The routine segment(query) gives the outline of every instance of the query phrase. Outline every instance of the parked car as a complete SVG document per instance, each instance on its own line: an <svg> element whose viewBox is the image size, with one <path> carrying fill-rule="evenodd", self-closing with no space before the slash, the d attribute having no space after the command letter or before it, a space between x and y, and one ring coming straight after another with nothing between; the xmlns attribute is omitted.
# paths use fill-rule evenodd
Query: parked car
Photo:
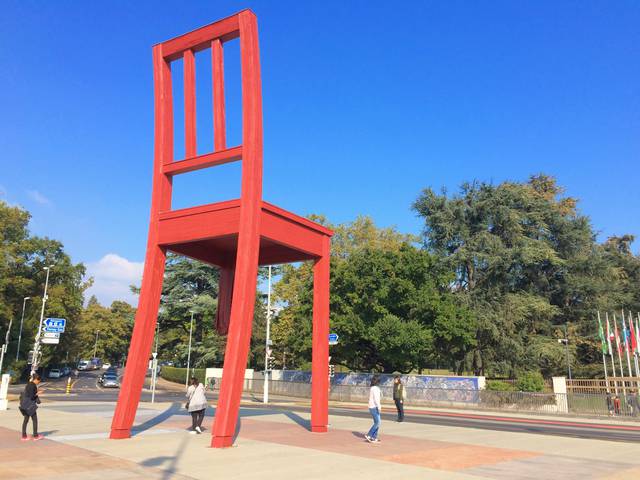
<svg viewBox="0 0 640 480"><path fill-rule="evenodd" d="M92 363L88 360L80 360L77 365L77 369L81 371L92 370Z"/></svg>
<svg viewBox="0 0 640 480"><path fill-rule="evenodd" d="M62 370L63 376L66 376L70 375L71 371L71 368L68 366L64 366Z"/></svg>
<svg viewBox="0 0 640 480"><path fill-rule="evenodd" d="M61 378L62 376L62 372L60 369L56 368L52 369L50 369L48 373L48 377L53 379L54 378Z"/></svg>
<svg viewBox="0 0 640 480"><path fill-rule="evenodd" d="M111 368L111 364L109 363L103 363L102 365L102 369L105 370L107 370Z"/></svg>
<svg viewBox="0 0 640 480"><path fill-rule="evenodd" d="M109 374L105 373L102 377L102 386L106 388L119 388L119 384L118 377L116 374L110 373Z"/></svg>

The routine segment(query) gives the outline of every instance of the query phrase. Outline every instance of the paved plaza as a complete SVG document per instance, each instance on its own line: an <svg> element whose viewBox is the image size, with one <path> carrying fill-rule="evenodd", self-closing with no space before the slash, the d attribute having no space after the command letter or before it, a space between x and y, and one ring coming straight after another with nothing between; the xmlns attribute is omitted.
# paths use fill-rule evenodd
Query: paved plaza
<svg viewBox="0 0 640 480"><path fill-rule="evenodd" d="M20 442L19 437L20 416L13 403L8 411L0 412L0 480L25 478L78 480L105 479L254 479L266 477L279 480L308 479L356 479L373 478L396 479L529 479L550 478L577 479L618 479L637 478L640 473L640 460L637 443L605 441L412 423L383 422L380 445L366 443L362 434L370 425L369 419L346 416L331 416L331 431L325 435L308 432L309 418L306 413L268 409L242 408L239 432L235 447L221 450L209 448L213 409L207 411L207 429L203 435L188 434L190 418L179 403L140 404L133 438L126 440L107 440L114 404L107 402L57 402L49 400L39 410L41 429L47 439L37 442Z"/></svg>

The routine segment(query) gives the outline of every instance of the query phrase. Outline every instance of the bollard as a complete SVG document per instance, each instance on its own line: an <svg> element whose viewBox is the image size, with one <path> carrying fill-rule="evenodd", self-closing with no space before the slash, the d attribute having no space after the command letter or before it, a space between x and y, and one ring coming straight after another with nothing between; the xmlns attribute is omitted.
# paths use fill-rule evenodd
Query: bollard
<svg viewBox="0 0 640 480"><path fill-rule="evenodd" d="M66 388L66 393L67 395L70 394L71 390L71 378L68 378L68 380Z"/></svg>

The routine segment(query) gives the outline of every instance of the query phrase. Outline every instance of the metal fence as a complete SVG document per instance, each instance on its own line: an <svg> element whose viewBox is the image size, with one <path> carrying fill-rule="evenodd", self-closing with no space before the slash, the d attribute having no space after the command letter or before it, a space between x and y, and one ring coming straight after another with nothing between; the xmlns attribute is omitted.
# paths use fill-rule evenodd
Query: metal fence
<svg viewBox="0 0 640 480"><path fill-rule="evenodd" d="M422 388L413 388L405 387L406 393L405 408L420 407L461 408L466 409L549 415L568 415L640 419L638 415L640 406L632 394L613 394L608 398L605 394L582 393L571 393L565 394L458 389ZM369 385L330 385L329 397L330 401L361 403L366 404L369 397ZM269 380L269 395L309 399L311 395L311 384L307 383ZM244 391L258 396L262 395L264 382L260 380L245 380ZM383 404L393 405L392 387L381 387Z"/></svg>

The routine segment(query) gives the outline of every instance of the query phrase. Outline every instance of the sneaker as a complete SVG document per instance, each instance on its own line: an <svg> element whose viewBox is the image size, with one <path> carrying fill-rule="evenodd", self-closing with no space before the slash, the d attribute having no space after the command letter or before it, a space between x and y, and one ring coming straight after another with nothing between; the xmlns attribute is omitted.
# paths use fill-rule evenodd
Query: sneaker
<svg viewBox="0 0 640 480"><path fill-rule="evenodd" d="M190 433L188 434L196 434L199 433L194 430L192 430L188 432Z"/></svg>
<svg viewBox="0 0 640 480"><path fill-rule="evenodd" d="M381 441L377 438L373 438L375 439L371 439L371 443L381 443Z"/></svg>
<svg viewBox="0 0 640 480"><path fill-rule="evenodd" d="M195 429L198 434L201 434L202 433L202 429L198 426L196 426Z"/></svg>
<svg viewBox="0 0 640 480"><path fill-rule="evenodd" d="M29 441L29 437L27 436L22 436L21 439L22 442Z"/></svg>
<svg viewBox="0 0 640 480"><path fill-rule="evenodd" d="M372 440L371 436L370 438L366 433L364 436L364 439L365 437L366 441L371 442Z"/></svg>
<svg viewBox="0 0 640 480"><path fill-rule="evenodd" d="M34 441L38 441L44 439L44 435L40 434L33 436L32 439Z"/></svg>

